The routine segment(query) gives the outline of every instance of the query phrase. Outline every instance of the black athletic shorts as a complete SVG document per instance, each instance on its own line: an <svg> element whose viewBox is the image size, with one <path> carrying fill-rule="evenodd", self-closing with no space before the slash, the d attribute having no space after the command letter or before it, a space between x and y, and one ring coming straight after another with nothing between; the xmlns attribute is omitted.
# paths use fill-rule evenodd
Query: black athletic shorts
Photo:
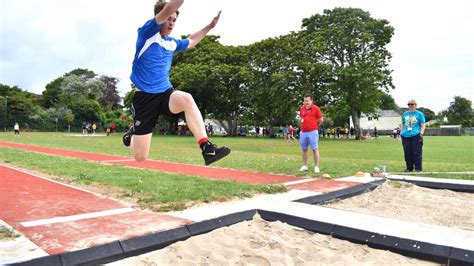
<svg viewBox="0 0 474 266"><path fill-rule="evenodd" d="M173 114L169 109L169 102L171 94L176 90L173 88L171 88L166 91L162 93L148 93L140 91L135 92L135 93L131 109L133 118L134 135L145 135L153 132L155 126L157 122L159 115L173 116L177 116L179 114Z"/></svg>

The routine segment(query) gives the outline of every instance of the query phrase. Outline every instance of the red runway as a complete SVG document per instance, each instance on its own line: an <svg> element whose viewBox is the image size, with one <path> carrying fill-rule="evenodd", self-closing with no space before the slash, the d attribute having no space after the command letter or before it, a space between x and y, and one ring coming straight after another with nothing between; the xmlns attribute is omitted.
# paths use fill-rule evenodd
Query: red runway
<svg viewBox="0 0 474 266"><path fill-rule="evenodd" d="M53 254L80 249L117 240L175 228L191 222L183 219L166 215L132 209L117 201L82 190L61 184L0 165L0 218L15 228L49 254Z"/></svg>
<svg viewBox="0 0 474 266"><path fill-rule="evenodd" d="M0 146L15 148L43 153L76 158L80 158L98 162L104 162L110 164L115 164L150 169L162 172L185 174L186 175L197 176L215 179L222 179L248 183L261 184L281 183L299 180L303 179L295 176L260 173L213 167L160 161L154 160L149 160L140 163L133 160L133 158L101 154L67 150L29 145L6 142L0 142Z"/></svg>

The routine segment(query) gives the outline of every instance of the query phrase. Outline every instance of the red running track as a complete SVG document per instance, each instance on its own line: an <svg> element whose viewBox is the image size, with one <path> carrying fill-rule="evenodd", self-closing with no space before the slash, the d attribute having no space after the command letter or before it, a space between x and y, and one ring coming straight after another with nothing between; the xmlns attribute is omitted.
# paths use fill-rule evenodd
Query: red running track
<svg viewBox="0 0 474 266"><path fill-rule="evenodd" d="M144 162L136 162L133 158L109 155L76 151L36 146L7 142L0 142L0 146L21 149L43 153L76 158L80 158L98 162L104 162L110 164L115 164L140 168L150 169L162 172L183 174L187 175L204 177L214 179L231 180L239 182L258 184L272 184L290 182L304 179L299 177L286 175L261 173L214 167L194 165L152 160L148 160Z"/></svg>
<svg viewBox="0 0 474 266"><path fill-rule="evenodd" d="M54 254L81 249L118 240L170 229L191 223L191 221L167 215L132 209L120 202L79 189L26 173L0 164L0 218L15 228L49 254ZM103 216L96 215L99 211Z"/></svg>
<svg viewBox="0 0 474 266"><path fill-rule="evenodd" d="M230 180L240 182L256 184L272 184L285 183L297 181L304 181L302 183L291 185L287 185L288 188L295 189L306 190L324 193L360 184L356 182L352 182L331 180L310 180L294 176L253 172L222 168L170 162L152 160L148 160L144 162L136 162L133 158L102 154L68 150L7 142L0 142L0 146L20 149L61 156L65 156L75 158L80 158L97 162L140 168L155 170L160 172L175 173L221 180Z"/></svg>

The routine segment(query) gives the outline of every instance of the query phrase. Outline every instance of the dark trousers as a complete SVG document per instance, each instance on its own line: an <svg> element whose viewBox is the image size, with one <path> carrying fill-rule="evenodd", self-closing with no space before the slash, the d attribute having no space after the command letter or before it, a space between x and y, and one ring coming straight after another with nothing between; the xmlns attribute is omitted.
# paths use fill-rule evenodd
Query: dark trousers
<svg viewBox="0 0 474 266"><path fill-rule="evenodd" d="M410 138L402 137L402 144L403 146L406 165L406 169L409 171L413 171L414 168L417 171L422 171L422 154L423 138L419 134L415 136Z"/></svg>

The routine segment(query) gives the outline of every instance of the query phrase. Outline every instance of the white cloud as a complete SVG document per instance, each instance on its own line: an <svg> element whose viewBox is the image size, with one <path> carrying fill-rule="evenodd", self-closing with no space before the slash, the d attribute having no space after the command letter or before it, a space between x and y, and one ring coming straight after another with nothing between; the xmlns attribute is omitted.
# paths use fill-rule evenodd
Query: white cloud
<svg viewBox="0 0 474 266"><path fill-rule="evenodd" d="M473 18L474 4L467 0L443 1L420 1L312 0L287 1L279 0L244 0L238 1L202 0L198 1L186 1L180 10L180 15L173 35L178 37L195 31L206 25L219 10L223 11L219 24L211 33L221 36L221 42L228 45L245 45L253 42L299 30L302 19L338 6L362 8L378 19L387 19L396 30L389 48L393 56L391 64L396 88L392 93L397 103L403 106L408 98L415 98L423 105L435 111L446 109L454 96L459 95L473 100L474 40ZM0 34L0 82L19 87L40 94L48 82L77 67L89 68L97 73L114 76L122 79L119 88L123 94L129 89L129 77L138 27L153 16L154 0L129 1L117 0L90 1L86 0L32 0L26 1L0 0L1 29Z"/></svg>

